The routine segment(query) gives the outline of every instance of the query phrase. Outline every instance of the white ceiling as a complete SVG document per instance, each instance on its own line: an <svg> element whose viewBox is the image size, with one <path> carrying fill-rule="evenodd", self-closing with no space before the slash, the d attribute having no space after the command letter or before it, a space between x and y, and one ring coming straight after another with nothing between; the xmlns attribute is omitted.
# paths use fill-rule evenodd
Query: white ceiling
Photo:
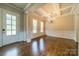
<svg viewBox="0 0 79 59"><path fill-rule="evenodd" d="M41 6L41 7L37 9L37 13L43 15L47 15L45 14L50 15L51 15L55 17L56 16L62 14L62 15L65 14L70 13L72 9L72 4L66 4L68 3L64 4L59 4L55 3L57 4L53 3L48 3L50 4L47 4L43 6Z"/></svg>
<svg viewBox="0 0 79 59"><path fill-rule="evenodd" d="M25 8L27 9L32 9L32 10L37 8L44 4L43 3L12 3L12 5L14 5L16 7L21 9L25 9ZM28 8L26 8L28 6ZM30 5L29 4L30 4ZM29 6L28 5L29 5Z"/></svg>
<svg viewBox="0 0 79 59"><path fill-rule="evenodd" d="M19 8L23 9L29 4L27 3L11 3L14 5Z"/></svg>
<svg viewBox="0 0 79 59"><path fill-rule="evenodd" d="M68 3L12 3L13 6L14 4L14 6L19 8L24 11L27 11L25 10L29 11L30 10L35 12L42 16L45 16L43 15L48 16L49 14L50 17L54 17L61 14L62 15L69 13L71 13L72 9L73 9L73 5L74 5L76 4ZM30 4L30 5L29 6L29 4Z"/></svg>

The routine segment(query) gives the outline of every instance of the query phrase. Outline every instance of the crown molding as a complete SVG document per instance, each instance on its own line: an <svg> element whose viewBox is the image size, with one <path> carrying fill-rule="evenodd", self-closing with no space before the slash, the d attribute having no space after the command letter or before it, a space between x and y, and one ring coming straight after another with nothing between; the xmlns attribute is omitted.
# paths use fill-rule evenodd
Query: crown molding
<svg viewBox="0 0 79 59"><path fill-rule="evenodd" d="M18 11L23 12L25 11L11 3L4 3L1 5L7 5L7 6L17 10Z"/></svg>

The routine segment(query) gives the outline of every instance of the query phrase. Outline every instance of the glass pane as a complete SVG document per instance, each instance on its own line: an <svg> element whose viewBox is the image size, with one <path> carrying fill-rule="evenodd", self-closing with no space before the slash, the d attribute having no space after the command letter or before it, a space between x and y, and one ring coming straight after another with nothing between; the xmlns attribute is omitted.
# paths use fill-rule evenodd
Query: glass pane
<svg viewBox="0 0 79 59"><path fill-rule="evenodd" d="M11 25L7 25L7 30L10 29L11 29Z"/></svg>
<svg viewBox="0 0 79 59"><path fill-rule="evenodd" d="M14 30L13 32L12 30L12 35L16 35L16 30Z"/></svg>
<svg viewBox="0 0 79 59"><path fill-rule="evenodd" d="M33 26L37 26L37 20L34 19L33 22Z"/></svg>
<svg viewBox="0 0 79 59"><path fill-rule="evenodd" d="M6 20L6 24L11 24L11 20Z"/></svg>
<svg viewBox="0 0 79 59"><path fill-rule="evenodd" d="M10 14L6 14L6 19L11 20L11 15Z"/></svg>
<svg viewBox="0 0 79 59"><path fill-rule="evenodd" d="M11 35L11 31L7 31L6 34L7 35Z"/></svg>
<svg viewBox="0 0 79 59"><path fill-rule="evenodd" d="M16 16L12 16L12 20L16 20Z"/></svg>
<svg viewBox="0 0 79 59"><path fill-rule="evenodd" d="M12 26L12 30L17 28L16 27L16 26Z"/></svg>
<svg viewBox="0 0 79 59"><path fill-rule="evenodd" d="M16 21L12 21L12 25L16 25Z"/></svg>

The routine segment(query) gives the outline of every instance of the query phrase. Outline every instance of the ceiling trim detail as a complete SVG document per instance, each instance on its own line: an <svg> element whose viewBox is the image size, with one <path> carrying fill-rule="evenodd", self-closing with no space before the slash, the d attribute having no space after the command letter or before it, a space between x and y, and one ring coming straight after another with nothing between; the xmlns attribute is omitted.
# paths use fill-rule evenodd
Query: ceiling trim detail
<svg viewBox="0 0 79 59"><path fill-rule="evenodd" d="M30 7L31 3L28 3L24 9L24 11L28 10L26 9Z"/></svg>

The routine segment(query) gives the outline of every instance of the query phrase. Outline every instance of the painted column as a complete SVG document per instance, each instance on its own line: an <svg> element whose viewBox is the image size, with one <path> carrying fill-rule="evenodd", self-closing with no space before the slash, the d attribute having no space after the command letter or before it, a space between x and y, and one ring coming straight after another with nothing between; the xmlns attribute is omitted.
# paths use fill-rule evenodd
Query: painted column
<svg viewBox="0 0 79 59"><path fill-rule="evenodd" d="M30 12L26 12L27 16L26 14L27 17L26 18L27 22L26 20L27 24L26 22L27 27L26 25L27 35L27 40L26 40L28 43L31 42L32 37L31 39L31 33L29 23L29 14L28 13Z"/></svg>

